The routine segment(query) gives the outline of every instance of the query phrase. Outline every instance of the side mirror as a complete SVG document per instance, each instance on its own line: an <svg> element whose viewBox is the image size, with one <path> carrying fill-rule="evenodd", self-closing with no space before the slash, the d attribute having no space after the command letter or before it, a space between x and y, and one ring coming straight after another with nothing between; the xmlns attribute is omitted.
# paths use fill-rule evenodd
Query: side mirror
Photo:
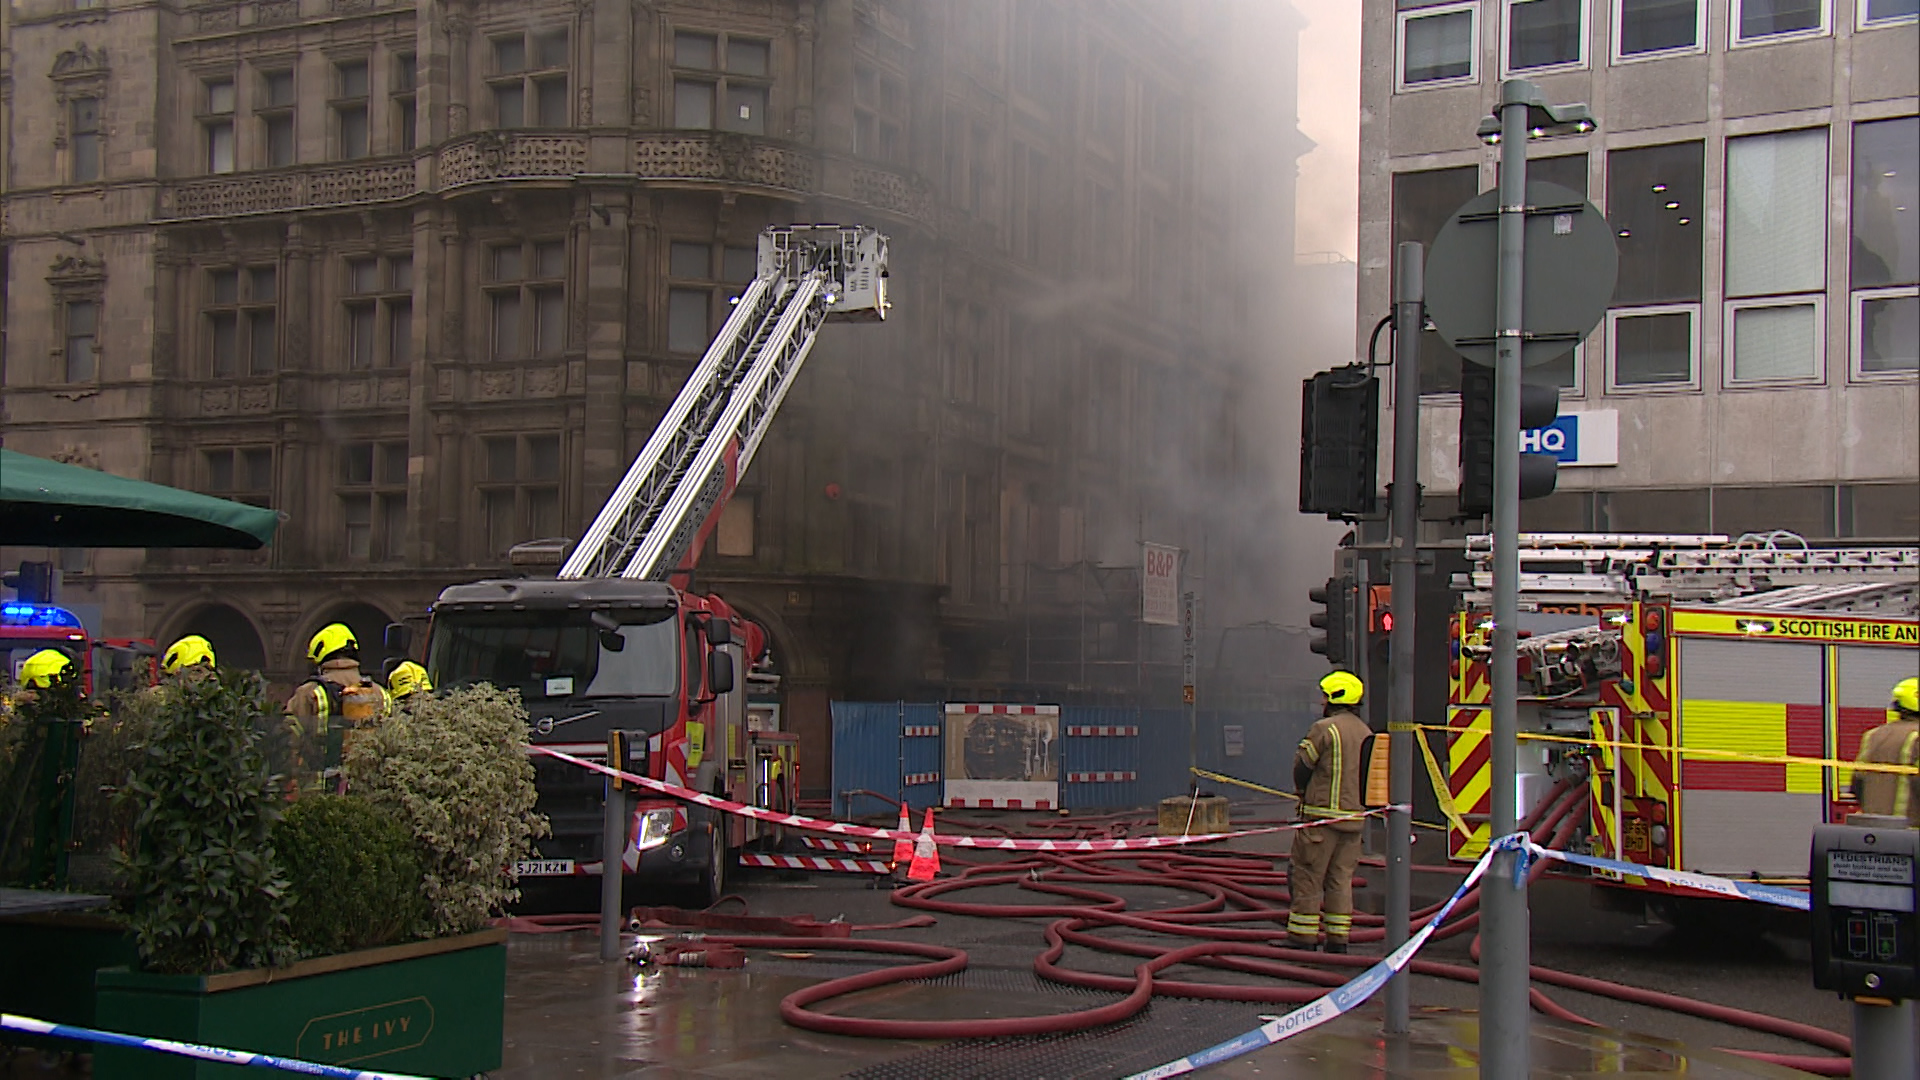
<svg viewBox="0 0 1920 1080"><path fill-rule="evenodd" d="M388 653L398 655L410 654L412 642L412 629L401 623L390 623L385 628L383 634L383 645Z"/></svg>
<svg viewBox="0 0 1920 1080"><path fill-rule="evenodd" d="M715 617L708 620L706 624L706 634L709 645L716 648L732 644L733 640L730 623L726 620Z"/></svg>
<svg viewBox="0 0 1920 1080"><path fill-rule="evenodd" d="M735 685L735 671L732 656L726 652L716 651L709 654L708 661L708 693L715 696L731 692Z"/></svg>

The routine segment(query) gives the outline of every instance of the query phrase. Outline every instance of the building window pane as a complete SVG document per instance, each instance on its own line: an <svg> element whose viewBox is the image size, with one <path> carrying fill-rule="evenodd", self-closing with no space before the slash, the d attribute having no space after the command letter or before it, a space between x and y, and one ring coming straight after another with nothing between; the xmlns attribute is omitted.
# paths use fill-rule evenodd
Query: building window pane
<svg viewBox="0 0 1920 1080"><path fill-rule="evenodd" d="M1818 305L1810 302L1790 305L1736 307L1732 313L1732 379L1739 382L1805 379L1819 376L1817 366L1820 326Z"/></svg>
<svg viewBox="0 0 1920 1080"><path fill-rule="evenodd" d="M1622 387L1654 386L1690 383L1693 379L1693 353L1694 335L1691 312L1667 312L1650 314L1621 314L1614 317L1612 324L1614 385Z"/></svg>
<svg viewBox="0 0 1920 1080"><path fill-rule="evenodd" d="M90 301L74 301L66 304L65 317L65 381L72 383L93 381L97 374L95 347L97 324L97 305Z"/></svg>
<svg viewBox="0 0 1920 1080"><path fill-rule="evenodd" d="M208 171L214 173L231 173L235 168L233 126L231 121L207 124L208 154Z"/></svg>
<svg viewBox="0 0 1920 1080"><path fill-rule="evenodd" d="M1402 84L1409 85L1471 77L1474 71L1476 14L1473 8L1456 8L1444 12L1403 17Z"/></svg>
<svg viewBox="0 0 1920 1080"><path fill-rule="evenodd" d="M713 36L687 33L676 33L674 43L674 65L682 67L711 70L716 68L716 40Z"/></svg>
<svg viewBox="0 0 1920 1080"><path fill-rule="evenodd" d="M412 311L410 302L400 301L390 305L390 341L388 359L388 367L407 367L411 362Z"/></svg>
<svg viewBox="0 0 1920 1080"><path fill-rule="evenodd" d="M364 61L338 65L337 69L339 81L339 97L344 98L355 98L366 97L369 92L368 67Z"/></svg>
<svg viewBox="0 0 1920 1080"><path fill-rule="evenodd" d="M541 278L559 278L565 275L565 244L559 241L548 241L534 244L534 256L535 276Z"/></svg>
<svg viewBox="0 0 1920 1080"><path fill-rule="evenodd" d="M1853 170L1851 284L1854 289L1920 283L1920 118L1911 116L1854 125Z"/></svg>
<svg viewBox="0 0 1920 1080"><path fill-rule="evenodd" d="M726 71L732 74L764 77L769 73L769 42L737 39L729 37L726 54Z"/></svg>
<svg viewBox="0 0 1920 1080"><path fill-rule="evenodd" d="M269 493L272 488L272 450L265 448L250 448L240 452L240 479L243 486L241 490L258 493Z"/></svg>
<svg viewBox="0 0 1920 1080"><path fill-rule="evenodd" d="M1858 307L1861 374L1880 374L1920 371L1920 296L1908 296L1860 297Z"/></svg>
<svg viewBox="0 0 1920 1080"><path fill-rule="evenodd" d="M381 444L379 458L379 480L384 485L404 486L407 482L408 458L408 444L401 442Z"/></svg>
<svg viewBox="0 0 1920 1080"><path fill-rule="evenodd" d="M494 100L497 125L503 128L515 128L525 126L524 87L520 82L494 86Z"/></svg>
<svg viewBox="0 0 1920 1080"><path fill-rule="evenodd" d="M1608 217L1616 232L1619 266L1614 301L1617 305L1694 301L1701 297L1703 247L1701 221L1703 174L1703 143L1691 142L1611 152L1608 162L1607 198Z"/></svg>
<svg viewBox="0 0 1920 1080"><path fill-rule="evenodd" d="M238 272L234 270L224 270L211 273L210 278L212 298L215 303L225 304L238 302Z"/></svg>
<svg viewBox="0 0 1920 1080"><path fill-rule="evenodd" d="M402 256L390 260L390 288L397 292L407 292L413 288L412 261L411 256Z"/></svg>
<svg viewBox="0 0 1920 1080"><path fill-rule="evenodd" d="M768 91L764 86L740 85L730 84L727 89L725 111L721 127L726 130L749 134L765 134Z"/></svg>
<svg viewBox="0 0 1920 1080"><path fill-rule="evenodd" d="M710 246L705 244L673 241L670 245L670 277L687 280L708 280L710 273Z"/></svg>
<svg viewBox="0 0 1920 1080"><path fill-rule="evenodd" d="M513 437L484 439L486 459L486 479L490 481L509 482L517 478L517 444Z"/></svg>
<svg viewBox="0 0 1920 1080"><path fill-rule="evenodd" d="M407 519L407 498L403 495L390 495L379 498L381 534L380 557L385 560L398 561L405 556L405 539Z"/></svg>
<svg viewBox="0 0 1920 1080"><path fill-rule="evenodd" d="M1619 5L1619 26L1618 49L1622 57L1699 47L1699 0L1615 0Z"/></svg>
<svg viewBox="0 0 1920 1080"><path fill-rule="evenodd" d="M553 488L531 488L526 490L529 539L552 537L560 532L559 491Z"/></svg>
<svg viewBox="0 0 1920 1080"><path fill-rule="evenodd" d="M723 268L722 281L742 283L752 281L757 275L757 252L755 248L729 246L723 250Z"/></svg>
<svg viewBox="0 0 1920 1080"><path fill-rule="evenodd" d="M520 298L517 292L492 294L492 354L494 359L517 359L521 354L520 315Z"/></svg>
<svg viewBox="0 0 1920 1080"><path fill-rule="evenodd" d="M355 294L373 293L378 287L378 261L373 259L361 259L348 262L348 292Z"/></svg>
<svg viewBox="0 0 1920 1080"><path fill-rule="evenodd" d="M1584 197L1588 194L1588 163L1586 154L1576 154L1534 159L1528 162L1527 177L1529 181L1544 181L1564 187Z"/></svg>
<svg viewBox="0 0 1920 1080"><path fill-rule="evenodd" d="M562 127L569 123L568 93L567 80L563 78L539 80L534 83L537 97L536 109L539 126Z"/></svg>
<svg viewBox="0 0 1920 1080"><path fill-rule="evenodd" d="M1726 291L1729 296L1750 296L1819 290L1825 281L1825 251L1827 152L1825 128L1728 140L1727 156L1728 212L1726 250Z"/></svg>
<svg viewBox="0 0 1920 1080"><path fill-rule="evenodd" d="M254 311L248 313L249 353L249 372L256 375L269 374L275 370L276 352L276 320L273 311Z"/></svg>
<svg viewBox="0 0 1920 1080"><path fill-rule="evenodd" d="M526 54L524 38L518 35L512 37L497 39L493 42L495 65L495 71L500 74L514 74L526 70Z"/></svg>
<svg viewBox="0 0 1920 1080"><path fill-rule="evenodd" d="M296 156L294 120L291 115L277 115L266 118L265 127L267 150L267 164L272 167L282 167L294 164Z"/></svg>
<svg viewBox="0 0 1920 1080"><path fill-rule="evenodd" d="M368 305L348 308L348 340L349 368L358 370L374 367L375 319L375 309Z"/></svg>
<svg viewBox="0 0 1920 1080"><path fill-rule="evenodd" d="M1886 22L1912 20L1920 16L1920 0L1861 0L1863 8L1862 17L1863 24L1870 26Z"/></svg>
<svg viewBox="0 0 1920 1080"><path fill-rule="evenodd" d="M535 60L538 68L543 69L565 68L568 64L568 50L569 34L564 30L536 34L534 39L535 49Z"/></svg>
<svg viewBox="0 0 1920 1080"><path fill-rule="evenodd" d="M1580 350L1577 348L1552 361L1526 369L1524 381L1529 384L1555 387L1564 390L1577 390L1577 366Z"/></svg>
<svg viewBox="0 0 1920 1080"><path fill-rule="evenodd" d="M1827 0L1738 0L1738 39L1743 41L1764 37L1798 32L1819 30L1822 26Z"/></svg>
<svg viewBox="0 0 1920 1080"><path fill-rule="evenodd" d="M1507 12L1508 29L1508 66L1511 71L1580 63L1584 57L1584 16L1587 0L1509 0Z"/></svg>
<svg viewBox="0 0 1920 1080"><path fill-rule="evenodd" d="M559 355L565 348L566 322L563 291L556 289L545 289L534 292L536 326L535 330L536 356L550 357Z"/></svg>
<svg viewBox="0 0 1920 1080"><path fill-rule="evenodd" d="M711 129L713 125L714 97L715 91L713 83L682 80L675 82L674 127L688 129Z"/></svg>
<svg viewBox="0 0 1920 1080"><path fill-rule="evenodd" d="M212 358L212 372L217 378L238 375L238 344L237 317L231 313L214 314L210 319L210 334Z"/></svg>
<svg viewBox="0 0 1920 1080"><path fill-rule="evenodd" d="M369 134L367 109L363 106L340 109L338 113L340 130L341 154L343 159L350 160L369 156Z"/></svg>
<svg viewBox="0 0 1920 1080"><path fill-rule="evenodd" d="M557 435L527 436L528 466L524 479L541 480L558 480L561 473L560 440Z"/></svg>
<svg viewBox="0 0 1920 1080"><path fill-rule="evenodd" d="M266 73L263 77L266 107L292 107L295 103L294 74L290 71Z"/></svg>
<svg viewBox="0 0 1920 1080"><path fill-rule="evenodd" d="M1396 174L1393 178L1393 219L1392 242L1395 252L1401 242L1418 242L1430 248L1438 233L1454 212L1478 192L1478 169L1469 167ZM1420 345L1420 384L1422 394L1458 392L1462 358L1434 331L1423 332Z"/></svg>
<svg viewBox="0 0 1920 1080"><path fill-rule="evenodd" d="M71 173L73 182L84 182L96 179L100 176L100 147L99 100L94 98L80 98L70 104L70 121Z"/></svg>
<svg viewBox="0 0 1920 1080"><path fill-rule="evenodd" d="M232 114L235 109L235 100L234 83L224 80L205 84L207 100L207 110L209 114L218 115Z"/></svg>
<svg viewBox="0 0 1920 1080"><path fill-rule="evenodd" d="M341 468L341 483L345 485L361 486L372 485L374 478L374 445L370 443L351 443L342 447L340 456Z"/></svg>
<svg viewBox="0 0 1920 1080"><path fill-rule="evenodd" d="M504 555L517 540L517 531L514 523L516 494L513 490L489 491L484 496L485 511L488 533L489 554Z"/></svg>
<svg viewBox="0 0 1920 1080"><path fill-rule="evenodd" d="M252 268L248 270L249 293L248 300L258 303L272 303L276 297L276 268L269 266Z"/></svg>
<svg viewBox="0 0 1920 1080"><path fill-rule="evenodd" d="M493 250L492 264L494 280L503 282L520 280L524 275L524 264L522 248L516 244L498 247Z"/></svg>
<svg viewBox="0 0 1920 1080"><path fill-rule="evenodd" d="M415 100L410 97L397 102L395 125L395 137L396 149L403 152L414 150L417 145L417 110Z"/></svg>
<svg viewBox="0 0 1920 1080"><path fill-rule="evenodd" d="M703 353L707 347L709 335L709 307L711 295L707 290L674 289L669 291L668 334L668 351L684 353Z"/></svg>

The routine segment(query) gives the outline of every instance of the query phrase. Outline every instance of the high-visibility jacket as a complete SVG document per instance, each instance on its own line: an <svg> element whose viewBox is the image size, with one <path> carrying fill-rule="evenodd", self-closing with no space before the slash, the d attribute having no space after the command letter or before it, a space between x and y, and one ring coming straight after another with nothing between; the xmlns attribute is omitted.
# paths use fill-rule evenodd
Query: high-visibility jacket
<svg viewBox="0 0 1920 1080"><path fill-rule="evenodd" d="M1297 771L1312 770L1301 792L1301 815L1303 819L1340 817L1361 812L1364 807L1364 774L1363 745L1373 732L1360 717L1348 710L1340 710L1318 720L1297 746L1295 762ZM1332 822L1331 827L1339 831L1359 831L1363 823L1358 820Z"/></svg>
<svg viewBox="0 0 1920 1080"><path fill-rule="evenodd" d="M323 780L336 776L356 729L388 718L392 712L391 701L385 689L363 677L347 685L327 678L312 678L297 688L287 704L287 712L294 739L295 769L311 778L316 772Z"/></svg>
<svg viewBox="0 0 1920 1080"><path fill-rule="evenodd" d="M1862 813L1906 818L1911 827L1920 827L1920 776L1870 771L1855 771L1854 782ZM1856 761L1913 766L1920 762L1920 719L1901 719L1888 722L1867 732L1863 737Z"/></svg>

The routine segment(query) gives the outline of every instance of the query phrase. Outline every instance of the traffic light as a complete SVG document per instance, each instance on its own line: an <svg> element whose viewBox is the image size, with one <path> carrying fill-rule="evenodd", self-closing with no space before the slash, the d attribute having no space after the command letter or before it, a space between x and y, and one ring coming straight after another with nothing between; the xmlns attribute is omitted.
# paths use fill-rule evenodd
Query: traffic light
<svg viewBox="0 0 1920 1080"><path fill-rule="evenodd" d="M1464 365L1461 385L1459 513L1464 517L1492 513L1494 489L1495 385L1493 369L1470 363ZM1559 459L1550 453L1520 453L1520 500L1541 498L1554 492ZM1549 427L1558 416L1559 391L1552 387L1521 385L1520 430Z"/></svg>
<svg viewBox="0 0 1920 1080"><path fill-rule="evenodd" d="M56 600L56 574L52 563L39 561L22 561L17 571L0 575L0 584L15 590L17 599L23 603L50 604Z"/></svg>
<svg viewBox="0 0 1920 1080"><path fill-rule="evenodd" d="M1368 632L1372 635L1389 635L1393 628L1393 616L1391 610L1391 585L1371 585L1368 589Z"/></svg>
<svg viewBox="0 0 1920 1080"><path fill-rule="evenodd" d="M1321 513L1333 519L1373 515L1376 507L1379 398L1379 381L1358 364L1318 373L1303 383L1299 508L1302 513Z"/></svg>
<svg viewBox="0 0 1920 1080"><path fill-rule="evenodd" d="M1323 608L1310 614L1309 623L1318 633L1311 635L1309 647L1312 652L1325 656L1335 668L1345 667L1349 661L1348 638L1348 588L1344 579L1329 579L1324 586L1309 591L1310 600Z"/></svg>

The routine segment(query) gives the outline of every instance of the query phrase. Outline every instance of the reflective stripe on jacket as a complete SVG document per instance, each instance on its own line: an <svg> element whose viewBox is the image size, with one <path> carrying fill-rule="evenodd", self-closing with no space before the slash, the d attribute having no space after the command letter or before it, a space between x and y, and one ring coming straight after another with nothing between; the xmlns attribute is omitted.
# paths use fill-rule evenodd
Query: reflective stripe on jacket
<svg viewBox="0 0 1920 1080"><path fill-rule="evenodd" d="M1317 721L1297 746L1296 761L1312 768L1311 778L1302 792L1301 817L1306 818L1338 817L1362 811L1364 794L1362 746L1372 732L1363 720L1351 711L1341 710ZM1359 830L1360 821L1336 822L1334 827L1343 831Z"/></svg>

